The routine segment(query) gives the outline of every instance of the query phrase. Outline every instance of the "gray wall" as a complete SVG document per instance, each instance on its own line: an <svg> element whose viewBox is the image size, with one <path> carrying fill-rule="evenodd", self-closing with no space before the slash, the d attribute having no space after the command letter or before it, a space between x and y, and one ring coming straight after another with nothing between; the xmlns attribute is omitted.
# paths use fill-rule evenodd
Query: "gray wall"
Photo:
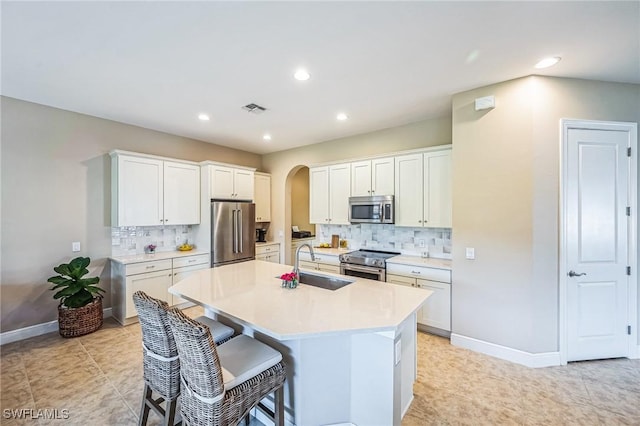
<svg viewBox="0 0 640 426"><path fill-rule="evenodd" d="M2 257L0 265L1 332L8 331L57 319L56 303L45 280L53 274L53 267L78 255L90 256L92 260L92 273L103 278L101 285L107 290L106 306L110 306L108 274L104 270L106 259L111 254L110 225L110 162L108 151L119 149L196 161L212 160L261 168L261 159L259 155L97 118L9 98L1 97L2 136L1 157L1 179L0 252ZM71 253L71 241L81 241L81 253Z"/></svg>
<svg viewBox="0 0 640 426"><path fill-rule="evenodd" d="M558 352L559 188L560 118L570 118L613 121L640 122L640 85L532 76L460 93L453 96L453 282L452 290L453 310L453 333L533 353ZM496 108L489 111L474 111L474 98L496 95ZM465 247L475 247L476 260L465 260Z"/></svg>

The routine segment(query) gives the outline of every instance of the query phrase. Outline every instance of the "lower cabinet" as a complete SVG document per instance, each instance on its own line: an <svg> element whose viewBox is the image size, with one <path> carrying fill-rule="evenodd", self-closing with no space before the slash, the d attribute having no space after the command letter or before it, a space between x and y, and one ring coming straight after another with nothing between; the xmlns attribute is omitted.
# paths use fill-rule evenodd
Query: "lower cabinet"
<svg viewBox="0 0 640 426"><path fill-rule="evenodd" d="M428 330L438 334L449 335L451 330L451 272L448 270L387 263L387 282L395 284L404 285L421 288L433 291L433 293L427 300L418 313L418 323L428 328Z"/></svg>
<svg viewBox="0 0 640 426"><path fill-rule="evenodd" d="M168 288L197 270L209 268L209 254L204 255L184 256L180 257L126 264L111 260L112 289L112 306L113 316L119 323L126 325L137 321L137 313L133 301L133 294L137 291L142 291L150 296L165 301L171 306L187 301L176 297L168 292Z"/></svg>
<svg viewBox="0 0 640 426"><path fill-rule="evenodd" d="M307 252L300 252L299 266L300 268L319 271L340 274L340 264L339 257L337 256L322 254L315 254L315 260L311 261L311 255Z"/></svg>
<svg viewBox="0 0 640 426"><path fill-rule="evenodd" d="M256 245L256 252L255 259L275 263L280 263L280 243L268 243L264 244Z"/></svg>

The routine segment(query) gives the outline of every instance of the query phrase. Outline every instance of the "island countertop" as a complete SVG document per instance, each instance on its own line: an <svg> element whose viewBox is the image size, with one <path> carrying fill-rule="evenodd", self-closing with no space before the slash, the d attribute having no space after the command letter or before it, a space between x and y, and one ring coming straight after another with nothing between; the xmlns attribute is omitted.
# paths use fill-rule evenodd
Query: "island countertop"
<svg viewBox="0 0 640 426"><path fill-rule="evenodd" d="M431 291L353 277L348 277L327 273L322 274L351 279L356 282L334 291L301 284L295 289L282 288L279 276L291 271L291 266L255 260L198 271L169 288L169 292L203 306L218 314L233 318L277 340L303 339L327 335L365 333L395 330L410 315L417 311L431 294Z"/></svg>

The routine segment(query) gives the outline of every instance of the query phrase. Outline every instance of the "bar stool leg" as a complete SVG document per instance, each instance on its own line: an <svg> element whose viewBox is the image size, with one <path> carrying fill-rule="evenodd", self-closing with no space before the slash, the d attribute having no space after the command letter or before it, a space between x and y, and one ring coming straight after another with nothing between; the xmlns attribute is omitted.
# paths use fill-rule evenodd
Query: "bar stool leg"
<svg viewBox="0 0 640 426"><path fill-rule="evenodd" d="M176 410L177 402L177 398L171 401L167 401L166 405L164 421L164 426L174 426Z"/></svg>
<svg viewBox="0 0 640 426"><path fill-rule="evenodd" d="M284 426L284 386L280 386L275 392L274 399L274 417L275 417L274 421L275 425L280 426Z"/></svg>
<svg viewBox="0 0 640 426"><path fill-rule="evenodd" d="M140 412L138 426L145 426L147 422L150 409L149 405L148 405L147 401L151 399L152 395L152 391L149 385L145 383L143 394L142 404Z"/></svg>

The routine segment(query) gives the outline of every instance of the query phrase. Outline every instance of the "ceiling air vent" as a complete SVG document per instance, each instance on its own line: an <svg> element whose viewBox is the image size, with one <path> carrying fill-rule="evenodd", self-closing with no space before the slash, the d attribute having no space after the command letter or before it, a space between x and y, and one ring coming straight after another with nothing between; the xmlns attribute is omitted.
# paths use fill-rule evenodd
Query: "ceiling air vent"
<svg viewBox="0 0 640 426"><path fill-rule="evenodd" d="M263 107L254 103L249 103L241 108L251 113L258 114L260 114L267 110Z"/></svg>

